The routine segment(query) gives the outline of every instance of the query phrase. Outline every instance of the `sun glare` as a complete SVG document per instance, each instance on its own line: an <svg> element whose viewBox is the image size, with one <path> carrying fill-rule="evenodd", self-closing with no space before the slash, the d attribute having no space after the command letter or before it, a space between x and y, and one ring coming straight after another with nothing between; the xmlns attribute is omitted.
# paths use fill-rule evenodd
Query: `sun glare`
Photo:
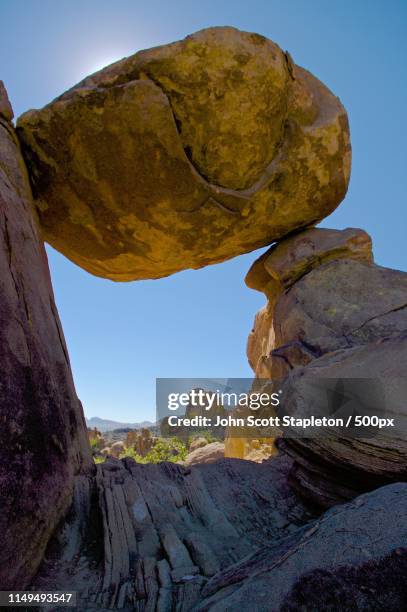
<svg viewBox="0 0 407 612"><path fill-rule="evenodd" d="M125 57L125 53L119 54L98 59L93 62L89 66L86 70L86 74L92 74L96 72Z"/></svg>

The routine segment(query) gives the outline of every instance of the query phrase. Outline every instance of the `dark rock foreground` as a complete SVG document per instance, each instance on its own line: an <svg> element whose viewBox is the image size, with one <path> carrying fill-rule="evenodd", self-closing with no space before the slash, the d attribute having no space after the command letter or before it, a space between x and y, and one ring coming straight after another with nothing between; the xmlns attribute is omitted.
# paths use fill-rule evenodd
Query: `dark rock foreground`
<svg viewBox="0 0 407 612"><path fill-rule="evenodd" d="M88 517L84 520L83 508L73 507L71 516L47 552L45 561L34 583L36 589L49 590L54 588L76 590L80 593L78 610L202 611L223 612L227 610L260 611L295 610L310 581L320 588L314 610L326 610L331 596L320 584L337 584L341 574L353 576L352 589L347 594L356 607L350 608L339 601L335 610L374 610L378 600L383 600L383 610L396 610L385 605L389 598L401 602L406 594L404 582L388 582L385 601L380 580L365 590L366 579L373 576L392 553L391 571L402 573L407 561L407 524L405 520L407 503L407 484L394 484L356 498L353 502L334 508L318 517L309 513L287 484L287 475L291 467L291 459L280 457L261 464L228 458L215 464L185 468L174 464L138 465L132 460L110 460L98 467L97 483ZM78 546L79 521L86 540ZM346 592L347 580L340 587Z"/></svg>

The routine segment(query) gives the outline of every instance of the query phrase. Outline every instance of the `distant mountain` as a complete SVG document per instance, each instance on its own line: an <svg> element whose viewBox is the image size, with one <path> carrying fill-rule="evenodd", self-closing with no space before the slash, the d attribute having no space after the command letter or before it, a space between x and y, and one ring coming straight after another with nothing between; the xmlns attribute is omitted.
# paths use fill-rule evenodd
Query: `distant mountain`
<svg viewBox="0 0 407 612"><path fill-rule="evenodd" d="M144 427L147 428L154 426L154 423L149 421L145 421L138 423L125 423L97 417L93 417L89 419L86 419L87 427L92 429L96 427L99 431L103 432L112 431L118 429L139 429Z"/></svg>

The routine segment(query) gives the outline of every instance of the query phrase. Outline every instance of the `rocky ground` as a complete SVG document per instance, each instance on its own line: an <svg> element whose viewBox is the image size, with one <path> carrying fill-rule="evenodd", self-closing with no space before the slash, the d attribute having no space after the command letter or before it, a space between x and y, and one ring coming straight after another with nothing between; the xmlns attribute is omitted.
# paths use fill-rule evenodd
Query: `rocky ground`
<svg viewBox="0 0 407 612"><path fill-rule="evenodd" d="M405 572L407 561L407 526L405 520L407 484L394 484L358 497L354 501L319 515L311 513L287 485L287 478L293 462L287 457L279 457L261 465L234 459L225 459L215 464L187 468L173 464L139 465L129 459L122 461L111 459L98 467L95 490L87 521L83 522L83 508L77 495L80 514L76 510L49 549L33 587L40 589L75 589L80 593L79 610L206 610L223 612L234 609L267 611L280 610L399 610L406 601ZM72 545L79 527L86 534L85 541L79 548Z"/></svg>

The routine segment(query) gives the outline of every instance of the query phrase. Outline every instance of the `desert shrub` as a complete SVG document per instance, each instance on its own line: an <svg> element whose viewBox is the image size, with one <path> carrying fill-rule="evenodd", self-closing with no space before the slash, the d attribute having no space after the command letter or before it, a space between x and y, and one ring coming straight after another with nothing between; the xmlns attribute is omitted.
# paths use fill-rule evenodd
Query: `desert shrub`
<svg viewBox="0 0 407 612"><path fill-rule="evenodd" d="M120 458L131 457L138 463L157 463L165 461L172 462L176 462L185 460L188 451L186 445L180 440L176 438L171 438L167 439L163 438L159 438L151 450L143 457L137 454L134 448L127 448L120 456Z"/></svg>
<svg viewBox="0 0 407 612"><path fill-rule="evenodd" d="M104 462L106 458L104 456L96 455L93 458L95 464L99 464Z"/></svg>
<svg viewBox="0 0 407 612"><path fill-rule="evenodd" d="M99 441L97 437L94 437L90 438L90 444L92 451L98 449L98 445Z"/></svg>

